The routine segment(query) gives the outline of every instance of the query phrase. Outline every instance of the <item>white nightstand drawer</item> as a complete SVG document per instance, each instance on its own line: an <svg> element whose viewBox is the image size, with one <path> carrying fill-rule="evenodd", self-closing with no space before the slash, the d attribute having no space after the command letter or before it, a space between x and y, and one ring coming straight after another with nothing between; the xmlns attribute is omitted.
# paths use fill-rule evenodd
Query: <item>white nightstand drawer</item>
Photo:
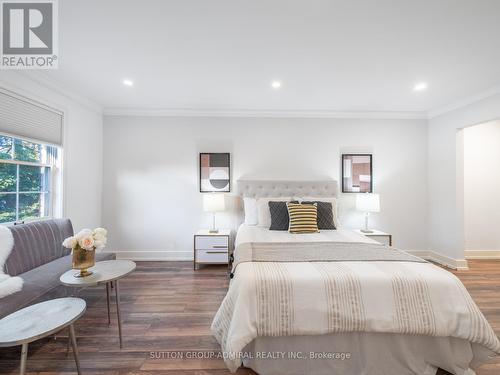
<svg viewBox="0 0 500 375"><path fill-rule="evenodd" d="M205 250L224 250L227 252L229 245L229 238L226 236L195 236L195 249L198 250L204 249Z"/></svg>
<svg viewBox="0 0 500 375"><path fill-rule="evenodd" d="M227 229L221 229L217 232L213 233L206 229L200 229L194 236L194 258L193 267L196 271L197 264L229 264L229 256L231 251L232 245L230 241L231 235L231 230Z"/></svg>
<svg viewBox="0 0 500 375"><path fill-rule="evenodd" d="M227 249L225 250L224 250L220 249L222 250L196 250L196 262L199 263L228 263L228 253Z"/></svg>

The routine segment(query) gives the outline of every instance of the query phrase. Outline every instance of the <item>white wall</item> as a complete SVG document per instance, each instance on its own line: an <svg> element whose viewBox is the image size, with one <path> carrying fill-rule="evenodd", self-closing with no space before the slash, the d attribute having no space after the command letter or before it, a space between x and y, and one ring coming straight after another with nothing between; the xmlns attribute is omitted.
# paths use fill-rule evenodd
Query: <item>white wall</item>
<svg viewBox="0 0 500 375"><path fill-rule="evenodd" d="M90 103L86 103L84 99L77 99L71 94L54 87L51 88L34 80L27 74L10 71L1 71L0 76L0 87L13 91L29 98L64 111L63 168L63 215L72 219L75 230L85 227L92 227L99 226L101 222L102 163L102 113Z"/></svg>
<svg viewBox="0 0 500 375"><path fill-rule="evenodd" d="M0 71L0 86L63 110L65 114L64 157L65 168L64 183L65 215L73 219L75 229L100 225L101 219L111 230L111 246L118 250L175 252L182 257L191 252L192 232L199 227L208 225L208 216L201 212L201 195L198 191L197 152L226 150L232 153L233 182L242 177L297 179L332 178L339 179L340 171L339 155L344 152L372 152L374 156L375 188L382 196L382 213L371 216L373 226L394 233L395 245L406 249L429 250L455 260L463 260L465 246L463 161L464 133L461 129L500 118L500 95L496 95L435 117L428 121L406 120L275 119L239 118L191 118L105 117L105 142L104 167L107 175L102 179L103 156L102 117L99 108L83 99L45 82L36 82L27 74L10 71ZM352 200L343 196L340 207L342 220L347 227L362 226L362 215L352 212ZM234 226L237 220L225 213L221 218L221 225ZM467 248L489 246L467 240ZM315 147L304 145L304 139L314 139Z"/></svg>
<svg viewBox="0 0 500 375"><path fill-rule="evenodd" d="M464 131L464 187L465 209L465 249L476 251L489 251L493 250L500 251L500 201L498 197L500 193L500 121L495 121L467 128Z"/></svg>
<svg viewBox="0 0 500 375"><path fill-rule="evenodd" d="M474 125L500 118L500 95L496 95L430 119L428 125L428 149L429 153L428 162L428 177L429 185L428 189L429 203L429 242L430 250L453 259L463 260L465 243L464 230L463 155L463 135L458 130Z"/></svg>
<svg viewBox="0 0 500 375"><path fill-rule="evenodd" d="M428 248L425 230L421 230L427 219L427 129L425 120L270 119L262 118L216 118L128 117L106 116L104 120L104 164L103 223L109 230L109 249L115 251L129 251L128 255L137 258L188 259L192 253L192 234L201 227L208 227L210 216L202 212L202 194L198 192L198 152L231 152L232 183L241 178L282 179L340 179L340 154L348 152L367 152L374 154L374 190L381 194L381 213L372 215L371 222L373 227L391 232L394 236L395 245L404 249L424 250ZM340 204L341 220L346 227L359 228L363 223L362 214L352 211L353 195L343 195ZM219 214L219 226L235 228L237 221L232 213Z"/></svg>

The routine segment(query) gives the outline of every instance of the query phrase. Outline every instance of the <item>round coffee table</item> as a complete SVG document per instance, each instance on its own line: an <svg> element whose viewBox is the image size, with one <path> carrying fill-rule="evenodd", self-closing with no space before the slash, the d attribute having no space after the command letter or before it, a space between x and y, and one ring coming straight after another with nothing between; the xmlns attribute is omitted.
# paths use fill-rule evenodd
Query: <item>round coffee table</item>
<svg viewBox="0 0 500 375"><path fill-rule="evenodd" d="M0 347L8 347L22 345L20 370L20 374L24 375L26 371L26 367L28 348L28 344L41 338L46 337L68 326L69 326L70 338L73 349L74 357L78 374L81 374L76 341L73 324L77 320L83 315L86 309L86 303L83 299L77 298L59 298L35 304L17 311L7 316L0 320Z"/></svg>
<svg viewBox="0 0 500 375"><path fill-rule="evenodd" d="M110 305L110 284L114 282L119 336L120 348L123 348L122 333L120 310L120 302L119 279L123 278L135 270L136 266L135 262L128 260L110 260L106 261L96 262L95 266L88 269L93 272L91 275L84 277L75 277L75 270L70 270L61 275L60 280L61 283L66 286L82 288L96 286L106 284L107 301L108 323L109 325L111 322Z"/></svg>

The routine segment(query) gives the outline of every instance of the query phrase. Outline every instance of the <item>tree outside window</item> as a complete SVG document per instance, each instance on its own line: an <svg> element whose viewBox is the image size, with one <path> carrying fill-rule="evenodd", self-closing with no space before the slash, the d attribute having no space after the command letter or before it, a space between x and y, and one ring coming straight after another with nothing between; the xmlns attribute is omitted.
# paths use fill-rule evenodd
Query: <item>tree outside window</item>
<svg viewBox="0 0 500 375"><path fill-rule="evenodd" d="M55 147L11 137L0 135L0 223L6 223L48 217L52 215L52 170L57 159L58 149Z"/></svg>

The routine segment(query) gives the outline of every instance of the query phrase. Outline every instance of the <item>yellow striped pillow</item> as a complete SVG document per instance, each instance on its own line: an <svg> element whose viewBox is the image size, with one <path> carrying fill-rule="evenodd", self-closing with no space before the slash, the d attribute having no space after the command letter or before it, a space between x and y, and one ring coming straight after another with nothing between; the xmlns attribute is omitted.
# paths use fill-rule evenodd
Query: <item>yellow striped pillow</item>
<svg viewBox="0 0 500 375"><path fill-rule="evenodd" d="M316 203L312 204L301 204L289 202L287 204L289 216L289 233L313 233L318 232L317 219L317 207Z"/></svg>

